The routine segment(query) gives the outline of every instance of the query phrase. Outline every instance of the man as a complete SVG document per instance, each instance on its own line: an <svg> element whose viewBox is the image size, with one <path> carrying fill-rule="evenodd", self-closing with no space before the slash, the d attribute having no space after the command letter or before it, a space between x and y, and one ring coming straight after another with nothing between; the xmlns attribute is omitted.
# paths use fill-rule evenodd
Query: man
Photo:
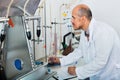
<svg viewBox="0 0 120 80"><path fill-rule="evenodd" d="M90 80L119 80L120 78L120 42L119 38L117 34L114 30L114 29L110 27L110 26L106 24L101 22L97 22L92 16L92 13L89 7L85 4L80 4L75 7L72 12L72 20L73 28L76 30L81 29L82 31L80 39L79 47L73 51L73 52L66 56L60 59L56 57L53 57L49 58L49 61L52 63L60 63L61 66L67 65L71 63L76 62L79 58L83 57L84 61L85 61L85 65L77 67L74 66L68 67L68 73L72 75L78 75L76 76L80 79L84 79L90 77Z"/></svg>

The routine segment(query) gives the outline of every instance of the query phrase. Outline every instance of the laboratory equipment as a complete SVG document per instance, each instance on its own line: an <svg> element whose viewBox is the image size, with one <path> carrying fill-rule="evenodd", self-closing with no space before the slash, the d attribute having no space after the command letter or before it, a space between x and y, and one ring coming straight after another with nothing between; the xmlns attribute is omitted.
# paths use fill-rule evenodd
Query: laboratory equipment
<svg viewBox="0 0 120 80"><path fill-rule="evenodd" d="M48 69L47 65L46 67L47 63L44 63L37 65L34 64L34 67L33 64L34 63L35 63L33 59L33 58L30 57L32 56L31 53L29 51L28 40L27 35L25 31L26 31L24 27L23 17L21 16L16 16L11 18L13 19L13 20L16 25L12 28L7 26L5 30L6 30L6 36L4 41L4 45L3 49L2 54L4 54L5 59L3 61L5 65L4 72L5 70L5 78L7 78L7 80L40 80L38 79L42 80L46 80L50 78L51 77L56 74L56 72L52 72L48 73ZM2 68L3 70L3 67Z"/></svg>
<svg viewBox="0 0 120 80"><path fill-rule="evenodd" d="M1 44L0 42L0 79L2 80L6 80L5 69L4 55L2 52L3 50L3 44L5 43L3 43L5 39L6 32L7 22L9 19L4 17L5 18L1 18L0 21L0 23L4 25L0 28L3 28L1 29L0 40Z"/></svg>
<svg viewBox="0 0 120 80"><path fill-rule="evenodd" d="M38 45L39 43L39 38L41 33L40 26L40 17L37 21L37 34L36 32L38 39Z"/></svg>
<svg viewBox="0 0 120 80"><path fill-rule="evenodd" d="M31 40L31 33L30 29L28 25L28 21L25 21L26 31L26 33L28 40Z"/></svg>
<svg viewBox="0 0 120 80"><path fill-rule="evenodd" d="M22 76L17 79L18 80L47 80L53 76L58 72L54 71L49 72L47 67L45 66L48 64L43 64L45 65L40 66L33 70Z"/></svg>
<svg viewBox="0 0 120 80"><path fill-rule="evenodd" d="M22 17L19 16L18 18L17 16L12 18L15 23L16 24L14 28L8 27L7 26L6 33L6 37L4 43L3 53L5 58L5 70L6 76L8 80L10 79L11 80L16 79L18 77L23 75L32 70L31 61L28 49L27 42L25 34L25 32L22 22Z"/></svg>
<svg viewBox="0 0 120 80"><path fill-rule="evenodd" d="M34 54L31 54L33 57L34 62L36 60L35 57L35 42L37 42L39 45L39 41L40 42L43 40L39 40L40 34L41 33L40 26L40 21L41 17L39 16L24 16L23 19L24 22L22 23L24 23L27 36L27 37L29 41L28 42L29 46L31 46L31 50L33 51L30 51ZM31 34L30 27L28 24L31 20L33 24L33 26L32 24L33 30L32 29L33 35ZM35 23L34 25L35 21L37 21L37 25L36 30L37 28L36 33L36 35L38 39L36 41L35 37ZM33 49L32 46L30 43L31 40L33 42ZM33 39L31 39L31 38L32 38Z"/></svg>
<svg viewBox="0 0 120 80"><path fill-rule="evenodd" d="M74 36L74 33L70 32L69 32L63 36L63 43L62 41L63 50L62 54L66 56L67 55L71 52L73 51L72 45L71 41ZM69 45L66 44L66 38L70 35L72 35L72 37L70 41L69 40Z"/></svg>
<svg viewBox="0 0 120 80"><path fill-rule="evenodd" d="M72 37L74 37L74 33L70 32L69 32L63 36L63 40L62 45L63 45L63 49L64 51L67 47L66 40L67 36L72 35Z"/></svg>
<svg viewBox="0 0 120 80"><path fill-rule="evenodd" d="M56 28L56 24L59 24L56 22L56 18L54 22L51 22L51 24L54 24L54 50L53 54L56 55L57 53L57 35Z"/></svg>
<svg viewBox="0 0 120 80"><path fill-rule="evenodd" d="M0 37L1 43L2 45L2 43L5 39L5 30L7 26L6 22L3 23L3 28L2 28Z"/></svg>

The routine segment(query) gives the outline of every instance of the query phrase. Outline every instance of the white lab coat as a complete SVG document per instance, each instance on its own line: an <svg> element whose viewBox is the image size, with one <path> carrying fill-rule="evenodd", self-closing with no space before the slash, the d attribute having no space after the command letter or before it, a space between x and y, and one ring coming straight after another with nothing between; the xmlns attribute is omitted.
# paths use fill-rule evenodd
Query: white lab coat
<svg viewBox="0 0 120 80"><path fill-rule="evenodd" d="M79 47L73 51L73 52L66 56L64 56L61 60L60 58L61 66L67 65L78 60L79 58L83 57L84 60L86 64L82 66L77 67L76 69L76 73L79 79L84 79L88 77L90 77L90 80L120 80L120 41L118 36L114 29L112 28L108 25L101 22L98 22L93 18L90 23L89 28L89 32L90 36L89 37L89 41L87 41L87 38L85 36L84 31L82 31L80 39Z"/></svg>

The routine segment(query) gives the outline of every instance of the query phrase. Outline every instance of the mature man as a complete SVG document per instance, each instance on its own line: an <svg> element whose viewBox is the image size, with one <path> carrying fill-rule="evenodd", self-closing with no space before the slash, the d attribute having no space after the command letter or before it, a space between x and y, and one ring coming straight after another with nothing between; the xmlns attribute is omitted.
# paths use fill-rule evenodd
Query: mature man
<svg viewBox="0 0 120 80"><path fill-rule="evenodd" d="M83 57L84 61L85 61L85 65L77 67L73 66L69 67L68 69L68 73L72 75L78 75L76 76L80 79L84 79L88 77L90 77L90 80L120 80L120 45L120 41L118 36L114 29L108 25L104 23L96 21L92 16L92 13L89 7L85 4L79 4L73 9L72 14L72 20L73 28L76 30L81 29L82 31L80 39L79 47L72 52L68 55L60 59L56 57L50 57L49 60L50 62L55 63L60 63L61 66L67 65L74 62L78 61L79 58Z"/></svg>

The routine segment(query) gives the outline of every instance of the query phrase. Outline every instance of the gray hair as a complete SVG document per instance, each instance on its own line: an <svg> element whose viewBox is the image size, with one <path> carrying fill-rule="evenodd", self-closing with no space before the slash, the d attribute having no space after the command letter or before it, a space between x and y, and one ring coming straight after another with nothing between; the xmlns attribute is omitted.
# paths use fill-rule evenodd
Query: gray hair
<svg viewBox="0 0 120 80"><path fill-rule="evenodd" d="M88 20L91 20L92 18L92 13L90 9L89 8L81 7L78 12L78 14L81 18L81 16L85 16Z"/></svg>

